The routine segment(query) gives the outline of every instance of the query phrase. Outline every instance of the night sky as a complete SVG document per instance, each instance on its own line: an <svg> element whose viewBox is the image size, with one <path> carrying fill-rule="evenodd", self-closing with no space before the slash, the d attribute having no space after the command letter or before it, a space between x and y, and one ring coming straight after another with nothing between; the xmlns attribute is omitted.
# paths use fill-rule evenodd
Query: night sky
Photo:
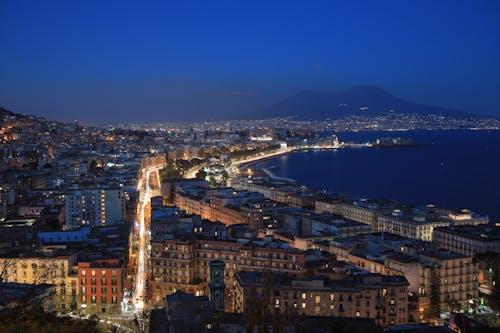
<svg viewBox="0 0 500 333"><path fill-rule="evenodd" d="M136 1L41 1L1 0L0 8L0 105L16 112L38 115L57 120L77 120L89 124L190 120L231 117L259 109L303 89L336 92L358 84L375 85L397 96L411 101L500 116L500 1L435 1L217 1Z"/></svg>

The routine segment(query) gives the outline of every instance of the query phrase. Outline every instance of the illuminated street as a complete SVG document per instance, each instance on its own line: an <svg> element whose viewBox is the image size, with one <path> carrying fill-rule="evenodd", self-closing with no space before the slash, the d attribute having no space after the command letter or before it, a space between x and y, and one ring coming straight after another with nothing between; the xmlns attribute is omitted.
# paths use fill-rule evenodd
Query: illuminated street
<svg viewBox="0 0 500 333"><path fill-rule="evenodd" d="M137 223L134 232L138 243L138 247L136 255L137 260L136 265L136 270L135 283L133 295L133 301L136 312L139 313L144 309L146 292L147 270L147 266L149 230L149 225L146 221L146 214L149 210L150 198L156 195L159 195L160 187L159 167L150 167L143 172L143 176L139 181L137 188L140 194L137 210Z"/></svg>

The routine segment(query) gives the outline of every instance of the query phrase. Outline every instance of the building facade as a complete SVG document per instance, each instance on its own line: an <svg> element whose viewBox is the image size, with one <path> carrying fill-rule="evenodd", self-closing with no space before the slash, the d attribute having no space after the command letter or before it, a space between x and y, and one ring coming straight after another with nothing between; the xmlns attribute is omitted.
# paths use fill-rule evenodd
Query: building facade
<svg viewBox="0 0 500 333"><path fill-rule="evenodd" d="M125 204L123 192L122 188L116 188L108 187L106 188L77 188L69 189L65 194L65 221L67 229L75 229L85 225L98 226L103 226L117 223L123 220L125 212Z"/></svg>
<svg viewBox="0 0 500 333"><path fill-rule="evenodd" d="M243 271L237 273L235 281L236 305L236 311L242 313L249 310L256 298L269 299L269 309L284 314L325 317L366 318L373 319L378 324L383 326L397 324L404 324L408 322L408 283L403 276L386 276L375 274L346 276L337 280L331 280L327 277L317 276L306 278L291 278L285 274L271 274Z"/></svg>
<svg viewBox="0 0 500 333"><path fill-rule="evenodd" d="M274 248L249 244L242 244L235 241L206 239L173 239L160 242L152 242L151 259L150 299L152 304L161 304L164 296L173 293L178 290L197 295L208 295L209 262L213 260L222 260L225 266L224 273L224 280L226 287L225 304L226 308L231 309L233 305L232 287L234 283L234 274L239 270L286 272L293 275L305 273L305 252L293 249Z"/></svg>
<svg viewBox="0 0 500 333"><path fill-rule="evenodd" d="M27 284L50 284L55 286L55 308L61 312L73 311L77 309L78 293L78 277L74 266L76 263L76 255L68 256L44 257L0 258L0 267L3 273L2 276L3 281Z"/></svg>
<svg viewBox="0 0 500 333"><path fill-rule="evenodd" d="M473 263L472 258L464 255L443 251L423 253L419 256L422 264L419 274L420 287L418 294L419 295L420 311L425 315L430 306L438 306L441 312L447 312L462 309L466 309L478 303L478 282L477 278L478 270L477 265ZM432 298L439 300L439 304L432 304Z"/></svg>
<svg viewBox="0 0 500 333"><path fill-rule="evenodd" d="M483 224L481 225L467 225L459 226L439 227L433 229L433 241L438 247L446 249L472 257L479 253L490 252L496 252L500 253L500 227L488 224Z"/></svg>
<svg viewBox="0 0 500 333"><path fill-rule="evenodd" d="M123 270L121 261L117 259L104 259L90 262L78 262L78 287L80 292L79 305L79 312L86 314L121 314L122 286L122 274Z"/></svg>
<svg viewBox="0 0 500 333"><path fill-rule="evenodd" d="M487 223L489 219L486 217L476 216L469 212L465 212L461 214L436 210L425 209L424 211L415 211L407 213L395 209L392 213L378 216L377 221L377 230L386 232L412 239L427 241L433 241L433 229L439 227L466 225L475 225Z"/></svg>

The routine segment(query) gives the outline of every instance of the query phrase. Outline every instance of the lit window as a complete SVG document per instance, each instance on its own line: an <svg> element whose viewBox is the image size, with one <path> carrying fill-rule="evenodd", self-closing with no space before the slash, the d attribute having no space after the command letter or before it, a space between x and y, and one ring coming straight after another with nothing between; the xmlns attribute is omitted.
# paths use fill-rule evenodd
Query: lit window
<svg viewBox="0 0 500 333"><path fill-rule="evenodd" d="M301 296L304 301L306 298L306 293L302 293L302 295Z"/></svg>
<svg viewBox="0 0 500 333"><path fill-rule="evenodd" d="M321 298L318 294L315 298L315 303L318 304L321 302Z"/></svg>
<svg viewBox="0 0 500 333"><path fill-rule="evenodd" d="M302 308L306 308L306 303L304 302L302 302Z"/></svg>

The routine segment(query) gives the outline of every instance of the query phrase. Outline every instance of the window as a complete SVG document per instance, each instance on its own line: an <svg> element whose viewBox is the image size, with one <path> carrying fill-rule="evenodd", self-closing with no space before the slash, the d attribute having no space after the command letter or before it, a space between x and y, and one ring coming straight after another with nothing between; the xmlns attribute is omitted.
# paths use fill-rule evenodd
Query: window
<svg viewBox="0 0 500 333"><path fill-rule="evenodd" d="M302 293L302 296L301 296L304 301L306 298L306 293Z"/></svg>
<svg viewBox="0 0 500 333"><path fill-rule="evenodd" d="M318 304L321 302L321 298L320 295L317 295L315 298L315 303Z"/></svg>
<svg viewBox="0 0 500 333"><path fill-rule="evenodd" d="M334 301L334 294L333 293L329 295L329 297L330 301Z"/></svg>
<svg viewBox="0 0 500 333"><path fill-rule="evenodd" d="M91 301L92 303L96 303L96 296L94 295L91 296Z"/></svg>
<svg viewBox="0 0 500 333"><path fill-rule="evenodd" d="M304 302L302 302L302 308L306 308L306 303Z"/></svg>

